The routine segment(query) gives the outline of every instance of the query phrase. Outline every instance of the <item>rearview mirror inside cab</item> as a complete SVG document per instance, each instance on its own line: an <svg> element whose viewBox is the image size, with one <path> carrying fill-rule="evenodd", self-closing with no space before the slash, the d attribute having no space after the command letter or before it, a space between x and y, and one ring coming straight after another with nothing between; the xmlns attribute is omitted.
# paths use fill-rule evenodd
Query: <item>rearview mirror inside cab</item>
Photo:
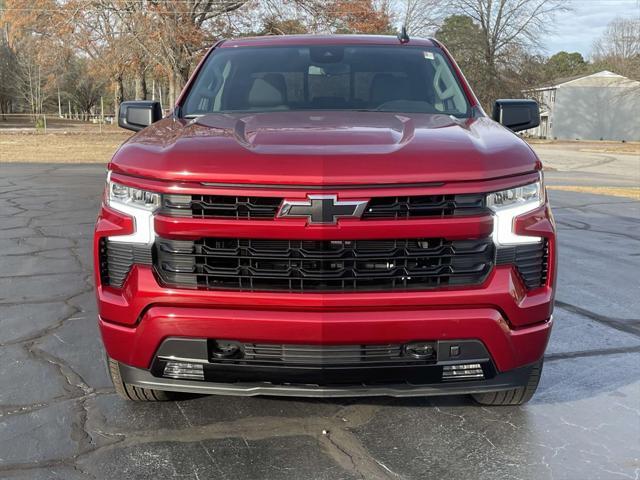
<svg viewBox="0 0 640 480"><path fill-rule="evenodd" d="M118 118L118 125L122 128L134 131L139 131L155 122L159 121L162 117L162 110L159 102L155 101L129 101L121 103Z"/></svg>
<svg viewBox="0 0 640 480"><path fill-rule="evenodd" d="M495 102L492 118L496 121L515 132L537 127L540 123L540 119L539 108L537 102L533 100L519 99L500 99Z"/></svg>

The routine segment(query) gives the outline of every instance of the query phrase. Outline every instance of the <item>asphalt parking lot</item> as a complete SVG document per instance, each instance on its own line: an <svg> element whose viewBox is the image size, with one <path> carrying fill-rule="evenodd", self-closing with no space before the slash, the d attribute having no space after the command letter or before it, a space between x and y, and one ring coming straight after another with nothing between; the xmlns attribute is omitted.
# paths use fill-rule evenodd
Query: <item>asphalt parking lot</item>
<svg viewBox="0 0 640 480"><path fill-rule="evenodd" d="M474 405L469 398L309 400L267 398L197 397L163 404L141 405L124 402L114 394L103 365L92 286L91 234L104 180L104 165L54 165L0 164L0 479L149 479L153 478L280 479L442 479L589 479L640 478L640 200L557 190L550 192L559 229L560 267L555 323L539 391L530 404L523 407L484 408ZM629 155L555 153L552 148L540 153L554 169L546 173L549 185L640 185L640 157Z"/></svg>

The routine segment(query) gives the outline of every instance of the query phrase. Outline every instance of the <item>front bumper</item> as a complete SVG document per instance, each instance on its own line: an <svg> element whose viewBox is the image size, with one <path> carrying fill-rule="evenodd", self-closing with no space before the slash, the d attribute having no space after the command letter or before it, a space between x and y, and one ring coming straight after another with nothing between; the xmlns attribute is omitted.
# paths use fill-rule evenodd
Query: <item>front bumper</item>
<svg viewBox="0 0 640 480"><path fill-rule="evenodd" d="M424 340L446 340L477 339L484 343L498 371L506 371L536 362L544 353L552 325L549 298L544 302L544 291L539 293L541 304L529 297L516 303L509 293L509 286L514 287L514 275L508 267L495 268L485 291L418 292L393 296L393 302L381 294L369 295L369 304L348 304L348 298L339 298L348 305L332 305L329 298L348 296L336 294L326 296L325 305L302 307L294 304L291 293L288 308L283 308L284 300L280 299L280 307L267 303L260 305L243 305L238 301L228 304L234 299L208 292L166 290L158 285L150 268L136 268L125 284L125 295L116 297L125 303L101 309L99 324L106 350L111 358L134 367L149 369L159 346L167 337L213 338L252 342L326 345L400 343ZM511 308L520 314L517 318L520 322L539 315L540 320L516 328L495 304L510 298ZM117 323L104 313L121 310L142 312L132 324ZM297 294L298 300L309 300L307 294ZM106 294L107 299L113 298L114 292L98 292Z"/></svg>
<svg viewBox="0 0 640 480"><path fill-rule="evenodd" d="M265 395L321 398L326 397L365 397L380 396L403 397L430 396L462 394L472 394L508 390L518 386L525 385L534 365L526 366L496 375L488 380L414 385L404 384L390 384L365 386L359 385L343 386L293 385L278 385L266 383L218 383L194 381L155 377L147 370L120 364L120 375L125 383L139 387L178 392L240 396L250 396Z"/></svg>
<svg viewBox="0 0 640 480"><path fill-rule="evenodd" d="M549 245L549 274L545 285L528 290L513 266L496 265L484 282L479 286L412 291L316 293L252 292L166 288L159 283L151 266L135 265L121 288L103 285L97 267L96 278L100 330L108 355L120 363L125 382L144 387L204 393L296 395L300 396L431 395L450 393L473 393L513 388L543 355L551 332L555 277L556 247L553 222L548 205L518 220L523 232L545 238ZM484 380L459 383L409 385L388 383L372 387L359 385L324 386L294 385L258 382L198 382L163 378L150 373L160 345L168 337L235 340L250 342L325 345L370 345L419 341L476 340L485 345L495 375ZM467 219L468 226L456 221L427 220L395 222L395 229L374 227L377 222L354 222L329 228L292 225L268 226L269 222L201 221L195 226L183 220L156 217L155 224L156 233L173 238L189 238L204 235L289 238L301 235L316 238L371 238L375 235L400 235L396 228L404 228L406 237L438 235L454 238L476 237L490 233L491 223L484 217ZM95 260L98 266L100 238L129 234L135 228L130 218L104 207L96 225Z"/></svg>

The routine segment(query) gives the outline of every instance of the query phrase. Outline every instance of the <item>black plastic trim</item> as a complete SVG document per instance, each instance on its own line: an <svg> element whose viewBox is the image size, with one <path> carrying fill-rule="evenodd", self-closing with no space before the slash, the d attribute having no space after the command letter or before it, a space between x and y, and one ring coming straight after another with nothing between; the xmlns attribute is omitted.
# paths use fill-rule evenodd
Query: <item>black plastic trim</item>
<svg viewBox="0 0 640 480"><path fill-rule="evenodd" d="M182 380L154 377L150 371L125 365L119 364L120 373L124 382L130 385L167 391L238 396L248 396L265 395L320 398L387 396L396 397L408 397L479 393L509 390L515 387L526 386L531 373L536 364L523 367L505 372L496 373L493 377L486 379L416 385L399 381L388 384L368 384L324 386L306 384L294 385L280 385L263 382L248 383L244 382L223 383L199 381Z"/></svg>
<svg viewBox="0 0 640 480"><path fill-rule="evenodd" d="M130 243L112 242L105 238L100 238L100 245L99 255L100 263L100 273L102 284L118 288L122 287L130 270L134 264L145 265L151 266L153 263L152 249L150 245L146 245Z"/></svg>
<svg viewBox="0 0 640 480"><path fill-rule="evenodd" d="M545 285L547 283L548 271L548 263L549 249L548 242L545 238L542 242L531 244L527 244L514 246L500 247L496 249L496 265L514 265L527 288L531 289Z"/></svg>
<svg viewBox="0 0 640 480"><path fill-rule="evenodd" d="M161 378L167 361L175 361L202 365L205 380L211 382L233 383L238 382L269 382L275 384L358 385L368 384L372 385L404 382L412 384L431 384L443 382L442 373L444 365L476 363L481 364L485 378L492 378L496 373L485 346L478 340L423 341L434 345L434 355L428 359L417 359L405 353L404 348L407 344L335 345L301 345L259 344L217 340L221 342L236 343L240 346L240 354L228 359L222 359L212 354L212 345L216 340L172 337L163 341L154 358L150 373ZM453 346L458 347L458 354L454 358L450 354ZM258 349L262 351L262 355L255 355Z"/></svg>

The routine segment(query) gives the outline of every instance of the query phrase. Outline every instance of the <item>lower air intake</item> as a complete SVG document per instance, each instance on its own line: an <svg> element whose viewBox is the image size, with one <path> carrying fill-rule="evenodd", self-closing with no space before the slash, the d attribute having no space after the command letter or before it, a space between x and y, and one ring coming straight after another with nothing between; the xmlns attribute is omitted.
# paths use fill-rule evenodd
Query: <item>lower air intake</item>
<svg viewBox="0 0 640 480"><path fill-rule="evenodd" d="M122 288L127 276L134 264L143 265L152 265L152 250L150 246L131 243L125 243L108 241L106 238L102 238L100 242L99 254L100 262L100 274L103 285L107 285L118 288Z"/></svg>
<svg viewBox="0 0 640 480"><path fill-rule="evenodd" d="M547 281L549 248L548 242L546 239L539 243L497 248L496 256L496 265L509 264L514 265L523 282L528 289L536 288L545 285Z"/></svg>

